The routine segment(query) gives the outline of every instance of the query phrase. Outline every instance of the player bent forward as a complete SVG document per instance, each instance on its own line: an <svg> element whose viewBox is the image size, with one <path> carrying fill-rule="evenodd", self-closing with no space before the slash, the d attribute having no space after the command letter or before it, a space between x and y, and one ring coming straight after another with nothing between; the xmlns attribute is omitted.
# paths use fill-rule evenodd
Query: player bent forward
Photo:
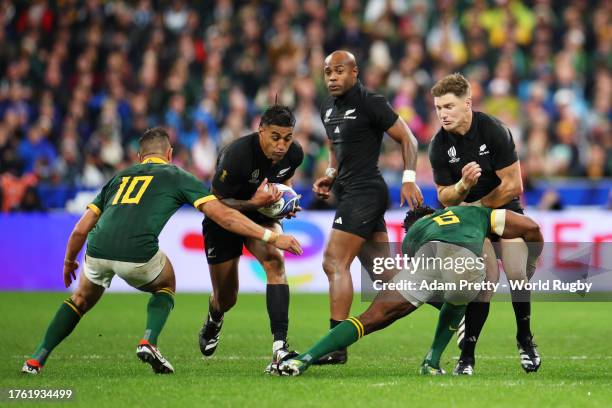
<svg viewBox="0 0 612 408"><path fill-rule="evenodd" d="M35 352L24 364L22 373L38 374L52 351L72 332L84 314L95 305L116 274L133 287L152 294L147 307L147 317L144 335L135 350L139 359L150 364L155 373L173 373L174 369L157 348L157 340L174 305L175 277L171 262L159 248L158 237L163 227L172 215L185 203L190 204L231 231L251 238L262 239L280 248L299 254L302 250L295 238L268 230L254 223L237 211L222 204L191 174L171 164L172 151L167 132L161 128L154 128L146 131L140 139L139 158L141 162L118 173L106 184L76 225L69 238L66 251L63 274L66 288L75 280L78 267L77 256L87 239L85 263L77 288L71 296L62 303Z"/></svg>
<svg viewBox="0 0 612 408"><path fill-rule="evenodd" d="M300 145L293 140L294 116L289 107L274 105L264 111L257 131L236 140L223 148L218 157L215 175L212 182L212 191L224 204L239 211L256 223L278 233L284 232L281 220L269 218L259 213L259 209L277 201L281 195L275 184L291 185L291 179L303 160L303 151ZM236 304L239 287L239 277L238 268L244 245L253 255L266 273L266 302L272 337L272 361L265 370L272 371L281 360L296 357L297 353L288 347L287 341L290 293L286 275L284 254L276 248L263 242L246 238L232 232L207 217L203 223L203 230L207 261L209 266L212 288L206 320L199 334L200 349L205 358L213 355L218 347L225 314ZM287 218L295 217L299 208L288 214Z"/></svg>
<svg viewBox="0 0 612 408"><path fill-rule="evenodd" d="M543 239L538 225L530 218L510 211L473 207L451 207L437 211L427 207L420 207L408 213L404 223L407 233L403 243L403 251L413 257L434 258L460 257L475 258L482 253L484 239L490 232L505 238L521 237L527 242L531 242L529 259L537 258L542 251ZM332 330L310 349L296 358L282 362L279 366L279 372L283 375L300 375L321 356L333 350L351 345L363 336L386 327L395 321L409 314L434 297L434 290L384 290L379 292L367 310L358 317L350 317ZM421 366L421 373L435 375L445 373L440 367L440 358L458 325L465 310L465 305L479 293L474 284L484 280L485 274L481 264L474 259L468 263L475 266L458 275L453 268L424 269L420 267L412 277L409 271L402 271L392 278L395 283L405 280L416 282L423 281L430 283L436 280L446 284L464 279L473 285L473 290L451 290L443 292L444 302L440 314L433 344Z"/></svg>

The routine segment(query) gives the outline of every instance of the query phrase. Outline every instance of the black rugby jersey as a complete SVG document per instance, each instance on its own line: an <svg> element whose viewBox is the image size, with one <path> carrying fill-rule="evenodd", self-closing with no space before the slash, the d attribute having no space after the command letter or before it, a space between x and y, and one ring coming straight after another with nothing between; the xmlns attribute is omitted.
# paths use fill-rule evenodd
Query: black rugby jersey
<svg viewBox="0 0 612 408"><path fill-rule="evenodd" d="M359 81L341 97L334 97L330 96L323 102L320 114L328 137L331 141L337 160L338 174L336 182L352 183L358 181L370 180L374 177L381 177L378 167L378 159L380 154L382 138L385 131L395 123L398 117L389 104L384 96L370 92Z"/></svg>
<svg viewBox="0 0 612 408"><path fill-rule="evenodd" d="M301 146L294 140L283 159L273 165L271 159L266 158L259 142L259 136L256 132L237 139L222 149L217 159L216 170L212 183L213 192L224 198L233 198L241 200L247 200L251 198L263 180L267 177L269 183L282 183L293 176L297 167L301 164L304 155Z"/></svg>
<svg viewBox="0 0 612 408"><path fill-rule="evenodd" d="M471 126L464 136L445 131L442 127L437 133L432 140L429 147L429 158L432 167L435 183L444 186L455 184L461 179L461 170L468 163L474 161L480 165L482 172L477 183L470 191L465 200L467 202L473 202L479 200L498 186L502 182L495 172L504 168L516 162L518 158L510 130L497 119L484 113L474 111ZM501 207L516 210L521 208L519 200L516 196L508 203Z"/></svg>

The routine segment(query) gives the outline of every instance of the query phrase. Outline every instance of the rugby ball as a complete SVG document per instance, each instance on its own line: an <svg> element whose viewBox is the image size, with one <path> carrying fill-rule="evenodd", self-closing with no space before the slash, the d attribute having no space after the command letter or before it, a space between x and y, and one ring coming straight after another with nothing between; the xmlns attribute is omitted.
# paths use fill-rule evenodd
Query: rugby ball
<svg viewBox="0 0 612 408"><path fill-rule="evenodd" d="M259 208L258 212L269 218L276 219L282 219L295 210L299 205L299 200L300 196L290 187L286 185L278 183L274 184L282 194L279 200L267 206Z"/></svg>

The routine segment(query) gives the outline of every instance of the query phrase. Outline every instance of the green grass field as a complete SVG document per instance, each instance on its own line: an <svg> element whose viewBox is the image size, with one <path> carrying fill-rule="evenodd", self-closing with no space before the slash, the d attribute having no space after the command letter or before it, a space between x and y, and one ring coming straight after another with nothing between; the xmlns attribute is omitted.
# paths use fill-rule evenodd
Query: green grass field
<svg viewBox="0 0 612 408"><path fill-rule="evenodd" d="M66 296L60 293L31 294L19 293L0 293L0 308L3 312L0 336L0 386L5 398L7 388L72 388L76 392L74 400L52 405L107 407L140 406L405 406L467 406L471 407L526 406L610 406L612 399L612 328L609 303L535 303L533 309L533 327L544 362L539 373L526 375L520 367L514 338L514 322L511 304L494 303L478 349L478 358L475 377L420 377L417 370L433 336L436 314L433 308L426 306L388 328L363 339L350 349L349 362L344 366L312 367L302 378L268 377L262 372L269 361L271 344L264 295L241 295L236 308L227 315L219 347L213 359L203 360L198 349L197 335L207 304L207 295L179 294L172 314L160 339L159 347L177 370L174 376L157 376L135 357L135 347L143 331L147 295L109 294L85 317L72 335L56 349L39 377L23 376L19 371L24 360L37 344L55 310ZM291 305L290 342L297 350L305 350L326 331L328 315L326 295L293 295ZM444 355L443 365L450 372L458 354L454 343ZM356 301L352 308L356 314L365 309L368 304ZM16 404L5 399L0 404L7 406Z"/></svg>

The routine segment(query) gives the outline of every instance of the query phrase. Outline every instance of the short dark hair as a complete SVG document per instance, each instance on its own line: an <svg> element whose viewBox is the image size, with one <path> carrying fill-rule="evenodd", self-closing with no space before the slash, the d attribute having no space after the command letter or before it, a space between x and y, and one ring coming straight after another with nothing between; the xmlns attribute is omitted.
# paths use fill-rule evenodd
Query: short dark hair
<svg viewBox="0 0 612 408"><path fill-rule="evenodd" d="M171 147L168 132L163 127L152 127L154 128L147 129L139 139L140 153L141 156L149 154L165 154L169 147Z"/></svg>
<svg viewBox="0 0 612 408"><path fill-rule="evenodd" d="M462 74L458 73L454 73L446 76L440 80L433 86L431 90L431 94L435 97L440 97L448 93L451 93L458 97L463 97L467 95L470 91L470 85L466 78Z"/></svg>
<svg viewBox="0 0 612 408"><path fill-rule="evenodd" d="M436 210L428 206L420 206L408 211L405 217L404 222L404 227L407 232L416 221L423 217L431 214L435 212Z"/></svg>
<svg viewBox="0 0 612 408"><path fill-rule="evenodd" d="M273 125L284 127L293 127L295 124L295 118L291 110L287 106L275 104L266 109L263 114L260 120L260 126Z"/></svg>

